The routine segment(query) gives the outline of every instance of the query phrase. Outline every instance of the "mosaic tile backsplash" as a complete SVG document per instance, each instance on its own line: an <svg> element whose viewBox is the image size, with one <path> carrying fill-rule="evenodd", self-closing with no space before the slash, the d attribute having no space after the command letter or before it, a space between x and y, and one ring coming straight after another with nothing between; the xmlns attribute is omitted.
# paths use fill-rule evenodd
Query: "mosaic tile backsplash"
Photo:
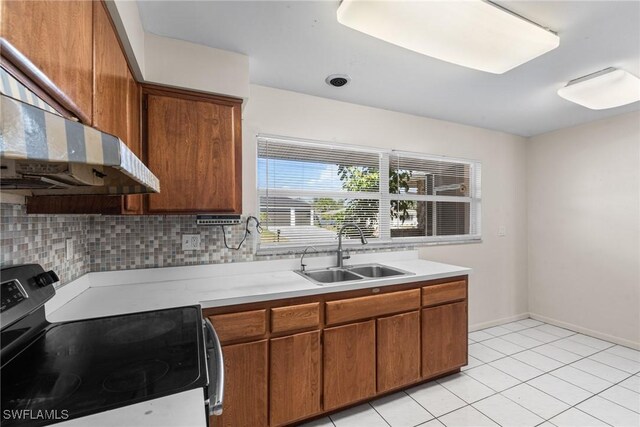
<svg viewBox="0 0 640 427"><path fill-rule="evenodd" d="M41 263L45 269L52 269L58 273L63 284L73 280L88 272L143 268L222 263L253 260L257 242L256 233L250 234L238 252L224 248L221 227L195 226L195 216L111 216L89 215L27 215L24 205L0 204L0 242L1 246L0 265L5 266L26 263ZM194 251L182 251L181 234L201 234L201 249ZM226 226L227 241L230 246L237 246L244 234L245 225ZM66 260L66 238L71 238L73 247L71 259Z"/></svg>
<svg viewBox="0 0 640 427"><path fill-rule="evenodd" d="M0 266L5 266L28 263L40 263L45 270L53 269L60 277L64 284L90 271L90 262L88 255L91 229L90 222L92 217L73 215L27 215L24 207L20 205L0 204ZM66 238L72 238L71 258L66 260Z"/></svg>
<svg viewBox="0 0 640 427"><path fill-rule="evenodd" d="M0 206L0 266L6 266L25 263L41 263L45 269L53 269L60 277L63 285L89 272L220 263L300 257L299 254L256 254L259 238L251 222L249 236L238 251L225 248L221 227L195 226L195 216L186 215L160 216L43 215L27 215L25 206L3 203ZM244 235L245 228L243 224L225 227L228 246L236 247ZM182 251L182 234L200 234L201 240L200 250ZM353 252L396 250L403 249L410 250L414 247L390 248L353 248ZM72 244L71 258L66 260L66 241L70 237ZM311 252L308 256L318 256Z"/></svg>

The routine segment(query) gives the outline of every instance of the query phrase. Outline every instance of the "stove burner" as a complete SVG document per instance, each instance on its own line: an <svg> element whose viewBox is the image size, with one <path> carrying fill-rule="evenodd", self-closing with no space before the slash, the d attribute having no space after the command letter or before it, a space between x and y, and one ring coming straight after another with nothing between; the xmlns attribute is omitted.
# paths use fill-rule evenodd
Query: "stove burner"
<svg viewBox="0 0 640 427"><path fill-rule="evenodd" d="M108 376L103 383L103 388L109 392L128 392L138 390L148 386L153 383L159 380L166 375L169 370L169 364L159 360L149 360L126 365Z"/></svg>
<svg viewBox="0 0 640 427"><path fill-rule="evenodd" d="M50 403L58 404L73 394L81 385L81 378L77 375L69 373L40 373L35 376L28 378L15 384L15 388L21 391L19 397L9 402L15 407L28 406L43 406Z"/></svg>
<svg viewBox="0 0 640 427"><path fill-rule="evenodd" d="M117 327L108 331L105 335L107 342L119 344L127 344L151 339L163 335L176 327L176 322L169 320L158 320L152 323L147 319L141 319Z"/></svg>

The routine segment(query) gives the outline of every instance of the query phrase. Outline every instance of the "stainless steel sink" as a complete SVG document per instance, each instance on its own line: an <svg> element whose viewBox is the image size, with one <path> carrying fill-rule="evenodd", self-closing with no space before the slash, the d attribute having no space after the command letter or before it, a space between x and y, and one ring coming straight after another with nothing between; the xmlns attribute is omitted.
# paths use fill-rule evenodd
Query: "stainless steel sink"
<svg viewBox="0 0 640 427"><path fill-rule="evenodd" d="M341 268L330 268L304 271L300 270L294 271L297 273L320 286L327 284L365 280L395 276L412 275L412 273L379 264L365 264L363 265L357 265Z"/></svg>
<svg viewBox="0 0 640 427"><path fill-rule="evenodd" d="M306 271L304 272L299 271L298 273L309 279L316 282L323 283L332 283L349 281L356 280L361 280L364 278L345 269L325 269L321 270Z"/></svg>
<svg viewBox="0 0 640 427"><path fill-rule="evenodd" d="M374 278L396 276L409 274L406 272L389 267L381 265L365 265L363 266L357 266L349 267L349 271L368 278Z"/></svg>

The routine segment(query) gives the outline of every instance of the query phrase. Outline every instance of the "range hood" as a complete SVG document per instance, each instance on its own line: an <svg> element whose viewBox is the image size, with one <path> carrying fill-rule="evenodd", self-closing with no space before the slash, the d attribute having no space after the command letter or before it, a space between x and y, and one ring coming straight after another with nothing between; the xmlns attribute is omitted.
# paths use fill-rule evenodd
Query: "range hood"
<svg viewBox="0 0 640 427"><path fill-rule="evenodd" d="M147 193L160 192L159 180L125 144L115 136L100 131L85 124L91 121L54 84L23 55L4 39L0 37L0 190L26 190L34 195L85 195L94 194L113 195Z"/></svg>
<svg viewBox="0 0 640 427"><path fill-rule="evenodd" d="M4 95L0 95L0 189L5 190L30 190L35 195L103 194L110 195L160 192L159 180L131 151L120 139L90 127Z"/></svg>

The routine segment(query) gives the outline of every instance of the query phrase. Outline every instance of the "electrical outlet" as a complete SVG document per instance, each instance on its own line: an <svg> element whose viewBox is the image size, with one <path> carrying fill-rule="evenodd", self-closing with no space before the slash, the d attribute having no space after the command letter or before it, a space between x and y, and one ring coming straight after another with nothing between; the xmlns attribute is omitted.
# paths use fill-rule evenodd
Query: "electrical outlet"
<svg viewBox="0 0 640 427"><path fill-rule="evenodd" d="M498 231L498 233L497 233L499 237L503 237L506 236L506 226L499 226Z"/></svg>
<svg viewBox="0 0 640 427"><path fill-rule="evenodd" d="M182 234L182 251L191 250L200 250L201 238L200 234Z"/></svg>
<svg viewBox="0 0 640 427"><path fill-rule="evenodd" d="M69 261L69 260L73 259L74 255L74 248L73 239L71 238L66 238L65 243L65 260Z"/></svg>

